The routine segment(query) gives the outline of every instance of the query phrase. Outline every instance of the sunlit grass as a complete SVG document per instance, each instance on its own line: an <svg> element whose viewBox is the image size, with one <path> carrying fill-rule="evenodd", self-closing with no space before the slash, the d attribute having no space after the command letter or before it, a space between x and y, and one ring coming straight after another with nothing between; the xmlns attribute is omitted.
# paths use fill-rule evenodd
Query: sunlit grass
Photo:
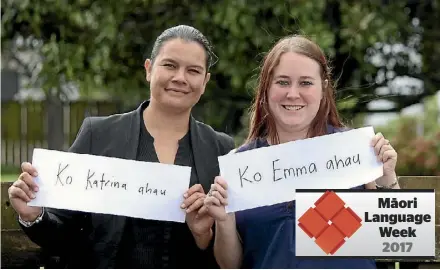
<svg viewBox="0 0 440 270"><path fill-rule="evenodd" d="M1 177L1 182L15 182L13 181L17 180L18 176L19 175L13 174L2 174Z"/></svg>

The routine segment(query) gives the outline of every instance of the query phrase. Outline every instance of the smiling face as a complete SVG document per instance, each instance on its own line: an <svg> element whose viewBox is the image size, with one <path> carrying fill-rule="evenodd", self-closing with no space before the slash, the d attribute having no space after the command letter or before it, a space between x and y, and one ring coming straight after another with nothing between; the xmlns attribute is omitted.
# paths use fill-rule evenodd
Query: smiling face
<svg viewBox="0 0 440 270"><path fill-rule="evenodd" d="M322 96L322 83L320 65L314 60L304 55L292 52L286 52L281 55L279 63L274 69L272 78L268 92L268 97L269 109L275 123L278 133L283 132L307 132L319 109Z"/></svg>
<svg viewBox="0 0 440 270"><path fill-rule="evenodd" d="M250 142L260 138L266 138L272 145L294 140L319 136L327 134L328 125L335 127L344 127L337 110L334 94L334 87L331 81L331 71L324 53L317 43L306 37L299 35L292 35L280 39L266 55L263 61L259 75L255 98L251 107L249 133L246 141Z"/></svg>
<svg viewBox="0 0 440 270"><path fill-rule="evenodd" d="M151 101L179 111L185 111L189 110L197 103L204 92L207 82L209 81L210 75L207 71L206 63L207 55L203 46L193 41L187 41L177 38L165 42L159 52L153 63L148 59L145 61L146 77L147 81L150 82L151 96Z"/></svg>

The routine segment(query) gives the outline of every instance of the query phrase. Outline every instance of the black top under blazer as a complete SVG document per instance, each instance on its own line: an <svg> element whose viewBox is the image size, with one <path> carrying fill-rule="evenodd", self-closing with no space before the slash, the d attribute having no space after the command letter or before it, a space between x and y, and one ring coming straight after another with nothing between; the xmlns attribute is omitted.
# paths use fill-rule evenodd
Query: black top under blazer
<svg viewBox="0 0 440 270"><path fill-rule="evenodd" d="M28 228L21 226L30 239L49 253L61 256L67 268L113 268L115 259L124 229L126 217L120 216L55 209L47 208L41 221ZM146 100L136 110L126 113L113 115L105 117L87 117L83 122L76 138L69 150L70 152L135 160L136 158L140 131L141 109L149 104ZM218 157L229 153L234 147L234 141L230 136L214 130L209 126L196 120L191 115L190 122L190 138L194 157L195 169L201 184L206 194L215 178L219 173ZM201 251L201 257L192 267L180 265L185 268L212 268L213 255L212 244L206 251ZM182 243L184 252L184 243Z"/></svg>

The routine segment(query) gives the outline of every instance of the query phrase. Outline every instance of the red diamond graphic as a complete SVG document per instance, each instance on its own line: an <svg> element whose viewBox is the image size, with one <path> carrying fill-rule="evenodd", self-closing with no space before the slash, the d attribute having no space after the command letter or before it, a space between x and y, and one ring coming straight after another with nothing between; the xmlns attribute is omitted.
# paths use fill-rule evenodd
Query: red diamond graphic
<svg viewBox="0 0 440 270"><path fill-rule="evenodd" d="M341 232L345 234L345 236L350 237L361 227L361 221L360 217L353 212L350 208L345 208L337 214L332 220L332 222Z"/></svg>
<svg viewBox="0 0 440 270"><path fill-rule="evenodd" d="M326 191L320 198L319 198L315 204L316 205L316 209L327 221L329 220L334 216L341 210L344 208L345 203L333 192Z"/></svg>
<svg viewBox="0 0 440 270"><path fill-rule="evenodd" d="M344 236L332 223L315 241L315 243L327 254L332 254L332 255L345 243Z"/></svg>
<svg viewBox="0 0 440 270"><path fill-rule="evenodd" d="M310 237L317 237L329 226L328 224L317 211L313 208L309 208L299 219L299 227Z"/></svg>
<svg viewBox="0 0 440 270"><path fill-rule="evenodd" d="M315 203L316 208L310 208L298 219L299 223L298 226L311 238L315 237L315 243L327 254L333 255L345 242L345 237L350 237L362 226L360 217L349 207L345 208L345 202L335 193L331 191L326 191ZM332 221L330 226L327 221Z"/></svg>

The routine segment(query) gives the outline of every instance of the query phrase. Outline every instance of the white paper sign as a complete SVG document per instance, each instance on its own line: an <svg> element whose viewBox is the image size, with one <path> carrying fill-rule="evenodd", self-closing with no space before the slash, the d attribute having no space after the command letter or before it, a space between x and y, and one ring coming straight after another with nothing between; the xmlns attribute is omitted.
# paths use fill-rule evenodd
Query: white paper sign
<svg viewBox="0 0 440 270"><path fill-rule="evenodd" d="M276 145L218 157L221 176L228 182L228 204L226 208L227 212L233 212L268 205L295 200L295 189L346 189L372 182L383 175L383 163L377 160L371 141L375 134L372 126L343 132Z"/></svg>
<svg viewBox="0 0 440 270"><path fill-rule="evenodd" d="M40 190L36 194L36 198L29 203L30 206L38 206L98 213L119 215L146 219L181 222L185 222L185 212L180 207L183 201L183 195L189 186L191 167L137 161L106 157L41 149L34 149L32 165L39 171L36 180Z"/></svg>

